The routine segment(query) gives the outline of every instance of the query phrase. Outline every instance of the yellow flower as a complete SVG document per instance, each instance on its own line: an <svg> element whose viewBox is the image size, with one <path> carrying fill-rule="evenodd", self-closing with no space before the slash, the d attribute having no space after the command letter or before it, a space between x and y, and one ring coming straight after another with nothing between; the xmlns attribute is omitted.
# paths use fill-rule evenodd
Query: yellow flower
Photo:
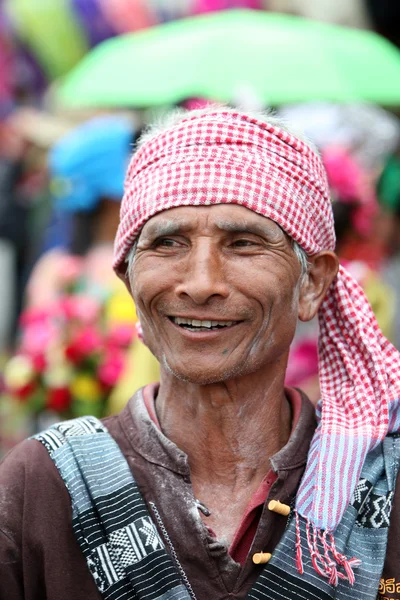
<svg viewBox="0 0 400 600"><path fill-rule="evenodd" d="M46 370L44 374L44 380L46 384L50 387L55 388L62 388L68 386L72 378L72 370L70 366L65 363L61 363L57 364L50 364Z"/></svg>
<svg viewBox="0 0 400 600"><path fill-rule="evenodd" d="M72 396L78 399L84 400L90 402L96 402L100 400L102 396L102 391L101 387L98 382L89 375L83 374L79 374L73 381L70 388Z"/></svg>
<svg viewBox="0 0 400 600"><path fill-rule="evenodd" d="M107 322L114 324L125 323L135 323L137 320L136 309L133 301L127 290L124 289L112 295L106 304L105 309L105 315Z"/></svg>
<svg viewBox="0 0 400 600"><path fill-rule="evenodd" d="M34 366L29 357L18 355L11 358L6 365L4 371L4 379L7 388L11 390L17 390L22 388L32 382L35 377L35 371Z"/></svg>

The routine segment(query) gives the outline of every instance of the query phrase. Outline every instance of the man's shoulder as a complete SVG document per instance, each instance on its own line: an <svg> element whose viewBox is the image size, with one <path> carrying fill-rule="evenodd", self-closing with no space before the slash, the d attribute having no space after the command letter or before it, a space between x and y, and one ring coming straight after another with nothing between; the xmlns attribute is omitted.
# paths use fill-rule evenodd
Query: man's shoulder
<svg viewBox="0 0 400 600"><path fill-rule="evenodd" d="M69 493L46 447L37 439L27 439L16 446L6 455L0 464L0 597L25 598L20 588L28 582L29 597L36 598L99 597L87 568L84 557L74 539L72 525L72 508Z"/></svg>
<svg viewBox="0 0 400 600"><path fill-rule="evenodd" d="M65 487L58 470L50 456L48 448L36 438L28 438L18 444L7 453L0 462L0 495L17 495L23 493L24 488L32 483L36 488L38 484ZM137 392L129 401L120 413L106 417L100 421L124 452L127 443L124 430L132 425L131 406L137 399ZM41 434L48 432L50 430L44 430Z"/></svg>
<svg viewBox="0 0 400 600"><path fill-rule="evenodd" d="M0 464L0 530L21 547L23 537L22 532L28 527L34 531L38 531L38 522L43 520L43 515L49 518L49 523L54 523L54 514L59 514L60 508L63 514L68 514L70 504L68 500L68 493L58 472L45 447L35 439L27 439L15 446L3 459Z"/></svg>
<svg viewBox="0 0 400 600"><path fill-rule="evenodd" d="M43 445L33 438L28 438L19 443L6 454L0 462L0 477L2 480L10 474L14 480L17 480L17 475L25 474L34 464L40 467L46 468L51 464L51 460L46 460L47 452Z"/></svg>
<svg viewBox="0 0 400 600"><path fill-rule="evenodd" d="M45 447L38 440L29 438L19 443L11 450L5 456L0 463L0 487L4 496L15 500L23 495L26 498L27 489L41 489L50 487L59 489L63 484L58 472Z"/></svg>
<svg viewBox="0 0 400 600"><path fill-rule="evenodd" d="M109 433L115 440L124 455L131 452L132 448L136 447L138 438L142 437L144 430L144 422L149 420L149 415L145 404L144 397L145 392L151 393L152 386L146 386L145 388L141 388L132 395L120 412L101 419L102 424L104 425Z"/></svg>

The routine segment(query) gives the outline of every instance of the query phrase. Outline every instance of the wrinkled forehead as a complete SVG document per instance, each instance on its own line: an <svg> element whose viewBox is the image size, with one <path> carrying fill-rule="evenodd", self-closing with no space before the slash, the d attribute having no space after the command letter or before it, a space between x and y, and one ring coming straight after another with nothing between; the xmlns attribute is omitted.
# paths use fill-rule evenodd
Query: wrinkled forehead
<svg viewBox="0 0 400 600"><path fill-rule="evenodd" d="M277 237L281 234L288 237L279 224L266 216L262 216L239 204L221 204L208 206L180 206L163 211L151 217L144 225L138 237L145 238L188 233L196 233L200 234L209 232L250 233L266 237Z"/></svg>

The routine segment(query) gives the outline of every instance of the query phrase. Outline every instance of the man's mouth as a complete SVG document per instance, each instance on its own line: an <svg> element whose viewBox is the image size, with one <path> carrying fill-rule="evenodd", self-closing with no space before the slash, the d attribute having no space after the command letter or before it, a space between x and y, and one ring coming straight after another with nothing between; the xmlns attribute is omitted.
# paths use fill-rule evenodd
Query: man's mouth
<svg viewBox="0 0 400 600"><path fill-rule="evenodd" d="M237 325L241 321L205 320L191 319L187 318L175 317L170 316L169 318L173 323L186 330L196 332L215 330L219 330Z"/></svg>

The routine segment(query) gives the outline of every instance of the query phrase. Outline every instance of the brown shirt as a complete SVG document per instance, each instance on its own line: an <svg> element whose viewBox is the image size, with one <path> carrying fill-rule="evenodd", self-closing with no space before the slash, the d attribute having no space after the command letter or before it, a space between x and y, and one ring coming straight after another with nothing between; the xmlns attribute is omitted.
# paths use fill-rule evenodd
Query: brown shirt
<svg viewBox="0 0 400 600"><path fill-rule="evenodd" d="M262 551L273 551L284 530L286 519L268 510L267 506L269 499L278 499L287 504L294 498L305 464L310 441L315 429L314 409L306 397L302 395L302 409L289 441L266 465L266 473L272 467L277 475L267 498L250 552L242 567L231 558L225 545L213 537L204 524L193 496L187 456L159 431L149 416L140 390L120 414L106 419L105 423L126 458L146 502L155 503L183 568L198 600L213 600L244 599L262 568L252 563L252 553ZM68 492L45 448L36 440L28 440L21 443L7 455L0 466L0 600L100 600L100 596L72 531L72 514ZM384 575L386 579L396 578L400 582L400 553L397 542L400 538L399 511L394 509ZM380 597L397 598L400 594L390 595L386 593ZM400 506L399 485L395 505Z"/></svg>

